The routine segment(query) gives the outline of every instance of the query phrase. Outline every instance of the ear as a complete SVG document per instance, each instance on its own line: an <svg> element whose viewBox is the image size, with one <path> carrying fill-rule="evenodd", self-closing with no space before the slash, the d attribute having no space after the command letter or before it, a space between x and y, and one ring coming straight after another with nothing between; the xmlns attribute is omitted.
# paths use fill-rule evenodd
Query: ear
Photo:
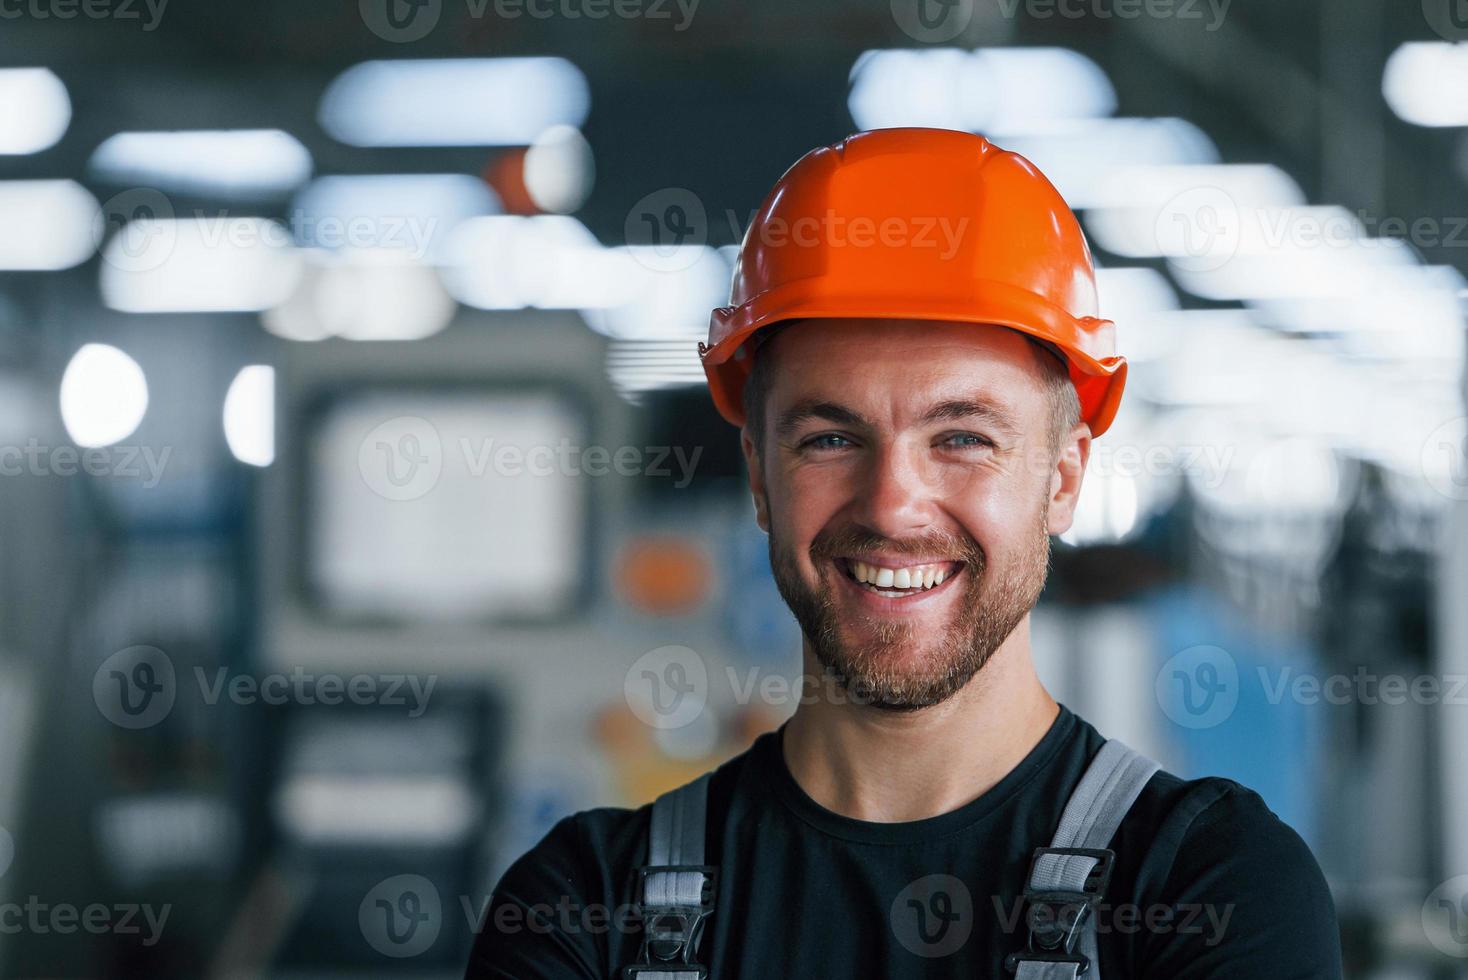
<svg viewBox="0 0 1468 980"><path fill-rule="evenodd" d="M741 430L741 447L747 467L750 491L754 502L757 522L760 528L768 534L770 529L768 500L761 461L747 423Z"/></svg>
<svg viewBox="0 0 1468 980"><path fill-rule="evenodd" d="M1091 448L1092 436L1088 425L1083 422L1077 424L1063 439L1050 476L1047 527L1049 535L1059 535L1067 531L1072 525Z"/></svg>

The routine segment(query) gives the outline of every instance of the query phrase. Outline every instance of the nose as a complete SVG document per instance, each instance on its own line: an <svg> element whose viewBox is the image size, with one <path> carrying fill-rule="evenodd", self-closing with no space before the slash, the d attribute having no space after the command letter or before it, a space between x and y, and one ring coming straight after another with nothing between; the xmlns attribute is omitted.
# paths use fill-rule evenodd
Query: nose
<svg viewBox="0 0 1468 980"><path fill-rule="evenodd" d="M886 538L897 539L931 527L938 513L936 487L917 452L899 444L890 444L871 455L854 490L856 496L851 505L852 515L857 523Z"/></svg>

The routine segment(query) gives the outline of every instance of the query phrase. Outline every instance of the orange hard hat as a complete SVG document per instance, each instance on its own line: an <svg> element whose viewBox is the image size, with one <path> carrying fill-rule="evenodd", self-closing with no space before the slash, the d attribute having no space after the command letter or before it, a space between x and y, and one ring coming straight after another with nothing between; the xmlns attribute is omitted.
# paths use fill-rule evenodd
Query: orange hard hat
<svg viewBox="0 0 1468 980"><path fill-rule="evenodd" d="M712 310L708 343L699 348L712 396L721 415L735 425L743 425L742 391L755 355L749 340L759 330L780 322L808 318L874 318L957 321L1011 327L1060 350L1078 393L1082 418L1098 437L1114 419L1125 385L1126 361L1115 349L1114 323L1098 317L1093 261L1078 221L1057 190L1029 161L973 133L925 128L895 128L863 132L806 154L780 178L746 231L733 276L730 305Z"/></svg>

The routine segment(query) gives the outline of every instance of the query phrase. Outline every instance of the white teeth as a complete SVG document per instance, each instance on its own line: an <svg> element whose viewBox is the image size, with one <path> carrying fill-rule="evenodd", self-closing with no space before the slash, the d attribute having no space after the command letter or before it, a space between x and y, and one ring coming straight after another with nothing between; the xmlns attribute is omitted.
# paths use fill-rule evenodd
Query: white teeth
<svg viewBox="0 0 1468 980"><path fill-rule="evenodd" d="M943 582L948 573L943 565L911 566L899 569L892 569L853 560L849 563L852 575L859 582L872 585L879 589L907 590L912 589L930 589Z"/></svg>

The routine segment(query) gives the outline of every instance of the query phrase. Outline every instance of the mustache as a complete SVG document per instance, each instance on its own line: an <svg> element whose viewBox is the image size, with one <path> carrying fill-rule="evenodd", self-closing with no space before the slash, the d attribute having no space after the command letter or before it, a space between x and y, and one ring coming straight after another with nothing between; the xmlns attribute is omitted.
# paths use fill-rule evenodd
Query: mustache
<svg viewBox="0 0 1468 980"><path fill-rule="evenodd" d="M982 569L985 561L983 549L970 536L938 529L916 536L898 539L893 539L860 527L849 526L835 529L824 529L813 539L809 549L812 561L831 559L854 553L879 551L900 557L917 556L942 556L947 560L962 561L977 570Z"/></svg>

